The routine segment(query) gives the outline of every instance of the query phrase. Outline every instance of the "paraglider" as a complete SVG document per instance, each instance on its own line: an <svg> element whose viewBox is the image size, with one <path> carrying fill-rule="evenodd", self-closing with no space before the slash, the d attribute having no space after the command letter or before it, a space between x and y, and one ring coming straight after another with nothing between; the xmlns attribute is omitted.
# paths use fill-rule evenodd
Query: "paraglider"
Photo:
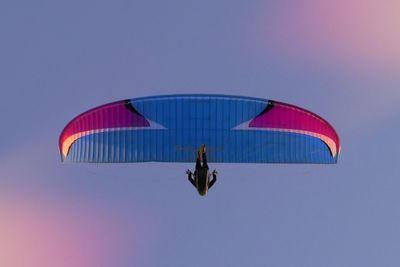
<svg viewBox="0 0 400 267"><path fill-rule="evenodd" d="M308 163L331 164L337 163L340 150L340 142L337 133L329 123L318 115L299 107L281 102L250 97L219 95L167 95L136 98L115 102L92 109L77 116L63 130L59 139L59 147L62 161L107 163L114 162L195 162L202 159L203 153L196 153L202 144L207 148L206 159L207 171L209 162L238 163Z"/></svg>
<svg viewBox="0 0 400 267"><path fill-rule="evenodd" d="M198 151L198 155L196 161L195 172L193 173L189 170L185 173L188 175L188 179L191 183L197 190L200 195L203 196L207 194L208 190L213 186L217 179L216 177L218 173L215 169L212 173L208 173L209 168L207 162L206 147L203 143ZM212 180L210 180L211 174L212 176Z"/></svg>

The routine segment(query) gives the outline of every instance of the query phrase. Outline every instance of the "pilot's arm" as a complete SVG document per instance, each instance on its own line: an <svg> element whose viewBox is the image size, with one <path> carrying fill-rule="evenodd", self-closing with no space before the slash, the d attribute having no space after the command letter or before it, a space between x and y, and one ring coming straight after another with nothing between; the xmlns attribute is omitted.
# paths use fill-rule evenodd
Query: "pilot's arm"
<svg viewBox="0 0 400 267"><path fill-rule="evenodd" d="M214 170L212 173L213 178L212 179L209 183L208 187L209 189L213 186L217 179L217 171Z"/></svg>
<svg viewBox="0 0 400 267"><path fill-rule="evenodd" d="M196 186L196 184L191 171L190 170L186 170L188 171L186 172L188 176L188 179L195 188Z"/></svg>

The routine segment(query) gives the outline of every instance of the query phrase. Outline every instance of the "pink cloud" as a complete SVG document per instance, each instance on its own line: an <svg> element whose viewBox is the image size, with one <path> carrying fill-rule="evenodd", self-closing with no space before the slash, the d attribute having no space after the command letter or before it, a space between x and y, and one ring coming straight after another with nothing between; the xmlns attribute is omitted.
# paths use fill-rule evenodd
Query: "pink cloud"
<svg viewBox="0 0 400 267"><path fill-rule="evenodd" d="M159 237L157 220L150 218L145 208L131 203L127 206L118 199L108 199L96 202L98 196L94 193L93 197L87 194L60 188L68 183L56 184L55 180L69 179L70 173L66 165L62 165L54 141L57 136L52 139L40 132L32 132L31 138L19 141L8 154L0 158L0 267L64 267L119 266L124 265L141 266L143 261L149 261L149 255L153 253L152 247L156 246L154 242ZM85 169L78 166L73 167L81 170L83 180L87 173ZM79 187L79 184L69 185Z"/></svg>
<svg viewBox="0 0 400 267"><path fill-rule="evenodd" d="M400 2L395 0L341 0L331 1L306 0L302 1L281 1L274 6L270 6L264 13L258 22L261 26L262 43L270 49L279 51L288 57L299 59L329 63L336 62L348 64L367 65L373 67L400 66Z"/></svg>
<svg viewBox="0 0 400 267"><path fill-rule="evenodd" d="M1 196L0 205L0 266L15 267L38 267L103 266L111 266L120 253L120 247L130 242L131 236L127 236L120 230L127 227L109 212L94 210L87 206L61 202L51 203L51 201L28 196L22 197ZM134 226L130 224L130 232Z"/></svg>

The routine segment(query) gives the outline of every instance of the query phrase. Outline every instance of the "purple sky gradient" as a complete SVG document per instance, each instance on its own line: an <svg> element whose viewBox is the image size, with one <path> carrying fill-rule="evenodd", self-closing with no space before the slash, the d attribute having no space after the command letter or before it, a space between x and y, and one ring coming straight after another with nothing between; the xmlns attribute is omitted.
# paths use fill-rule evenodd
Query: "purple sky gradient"
<svg viewBox="0 0 400 267"><path fill-rule="evenodd" d="M326 5L316 1L225 1L65 1L0 1L0 8L0 122L0 266L9 267L86 266L321 266L400 266L400 234L400 168L398 162L400 127L400 59L399 32L400 14L392 12L400 7L396 1L325 1ZM328 120L336 128L341 138L343 151L336 166L215 164L210 166L219 170L220 178L206 198L201 198L187 181L184 172L195 164L61 164L57 145L60 132L73 117L95 106L125 98L174 93L209 93L243 95L278 100L307 108ZM361 16L354 6L362 6ZM333 33L322 29L333 26ZM336 17L343 19L332 25Z"/></svg>

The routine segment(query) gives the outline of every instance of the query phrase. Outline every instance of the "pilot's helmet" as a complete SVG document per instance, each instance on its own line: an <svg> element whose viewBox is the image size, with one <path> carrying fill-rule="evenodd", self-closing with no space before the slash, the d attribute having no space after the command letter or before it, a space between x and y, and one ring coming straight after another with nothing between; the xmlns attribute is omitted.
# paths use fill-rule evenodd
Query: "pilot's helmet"
<svg viewBox="0 0 400 267"><path fill-rule="evenodd" d="M202 189L198 189L198 193L202 196L205 196L207 194L207 190L204 188L200 188Z"/></svg>

